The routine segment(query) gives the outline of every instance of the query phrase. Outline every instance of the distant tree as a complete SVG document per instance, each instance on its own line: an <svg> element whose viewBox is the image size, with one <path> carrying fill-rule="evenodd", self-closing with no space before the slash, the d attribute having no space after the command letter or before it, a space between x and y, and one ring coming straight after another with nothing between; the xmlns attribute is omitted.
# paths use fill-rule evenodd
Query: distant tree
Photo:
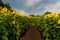
<svg viewBox="0 0 60 40"><path fill-rule="evenodd" d="M48 11L46 12L41 16L43 16L48 14L52 14L53 13Z"/></svg>
<svg viewBox="0 0 60 40"><path fill-rule="evenodd" d="M0 0L0 6L3 7L7 7L10 11L11 9L11 5L10 7L9 3L5 3L5 4L1 1L3 0Z"/></svg>
<svg viewBox="0 0 60 40"><path fill-rule="evenodd" d="M3 4L2 0L0 0L0 6L3 6Z"/></svg>
<svg viewBox="0 0 60 40"><path fill-rule="evenodd" d="M10 11L11 9L11 5L10 7L9 3L6 3L2 6L7 7Z"/></svg>
<svg viewBox="0 0 60 40"><path fill-rule="evenodd" d="M30 15L28 15L34 17L36 15L32 14Z"/></svg>
<svg viewBox="0 0 60 40"><path fill-rule="evenodd" d="M49 11L45 12L45 14L52 14L52 12L47 12Z"/></svg>
<svg viewBox="0 0 60 40"><path fill-rule="evenodd" d="M40 17L40 15L35 15L38 17Z"/></svg>

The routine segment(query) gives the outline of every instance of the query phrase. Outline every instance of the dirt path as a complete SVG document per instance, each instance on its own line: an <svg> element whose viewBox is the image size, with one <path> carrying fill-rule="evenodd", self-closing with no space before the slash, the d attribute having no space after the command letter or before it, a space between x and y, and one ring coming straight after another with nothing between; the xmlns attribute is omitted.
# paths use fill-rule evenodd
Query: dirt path
<svg viewBox="0 0 60 40"><path fill-rule="evenodd" d="M32 26L33 27L30 27L26 33L27 34L23 36L21 40L43 40L41 36L39 31L38 31L36 27Z"/></svg>

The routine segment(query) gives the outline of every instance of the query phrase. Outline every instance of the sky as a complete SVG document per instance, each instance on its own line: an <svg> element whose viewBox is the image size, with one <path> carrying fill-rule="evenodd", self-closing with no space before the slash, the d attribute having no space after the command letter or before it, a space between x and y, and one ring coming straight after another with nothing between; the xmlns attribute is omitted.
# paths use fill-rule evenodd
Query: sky
<svg viewBox="0 0 60 40"><path fill-rule="evenodd" d="M1 0L5 3L9 3L12 8L12 9L16 9L23 13L31 14L40 15L45 13L46 11L55 12L55 11L60 12L60 0Z"/></svg>

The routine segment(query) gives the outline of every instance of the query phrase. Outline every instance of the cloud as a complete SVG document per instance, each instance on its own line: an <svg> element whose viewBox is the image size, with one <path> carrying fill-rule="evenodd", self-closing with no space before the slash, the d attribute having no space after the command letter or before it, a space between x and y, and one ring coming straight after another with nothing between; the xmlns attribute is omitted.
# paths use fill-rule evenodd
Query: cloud
<svg viewBox="0 0 60 40"><path fill-rule="evenodd" d="M32 13L37 14L41 14L47 11L52 11L50 12L56 11L60 11L60 7L59 3L60 5L60 0L3 0L3 2L8 2L12 7L12 9L15 9L16 8L23 13L31 14Z"/></svg>
<svg viewBox="0 0 60 40"><path fill-rule="evenodd" d="M21 10L19 10L19 12L23 13L27 13L25 11Z"/></svg>
<svg viewBox="0 0 60 40"><path fill-rule="evenodd" d="M17 9L15 9L21 13L27 13L23 10Z"/></svg>
<svg viewBox="0 0 60 40"><path fill-rule="evenodd" d="M26 0L27 7L28 6L33 6L37 3L41 1L42 0Z"/></svg>
<svg viewBox="0 0 60 40"><path fill-rule="evenodd" d="M33 13L37 14L41 14L46 12L47 11L53 12L58 11L59 13L60 9L60 0L58 0L53 3L47 3L49 2L45 3L45 2L40 5L33 10ZM43 2L43 1L42 0L42 2ZM51 2L51 1L50 0L50 2Z"/></svg>
<svg viewBox="0 0 60 40"><path fill-rule="evenodd" d="M60 6L60 1L58 1L54 4L48 5L44 7L46 11L52 11L50 12L58 11L58 10Z"/></svg>

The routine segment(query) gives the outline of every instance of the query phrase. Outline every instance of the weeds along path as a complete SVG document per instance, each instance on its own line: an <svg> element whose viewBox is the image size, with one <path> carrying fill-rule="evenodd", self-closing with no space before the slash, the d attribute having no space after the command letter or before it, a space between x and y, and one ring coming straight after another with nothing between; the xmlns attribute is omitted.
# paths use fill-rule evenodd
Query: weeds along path
<svg viewBox="0 0 60 40"><path fill-rule="evenodd" d="M40 34L40 33L35 26L31 26L27 31L25 35L20 39L23 40L43 40L43 39Z"/></svg>

